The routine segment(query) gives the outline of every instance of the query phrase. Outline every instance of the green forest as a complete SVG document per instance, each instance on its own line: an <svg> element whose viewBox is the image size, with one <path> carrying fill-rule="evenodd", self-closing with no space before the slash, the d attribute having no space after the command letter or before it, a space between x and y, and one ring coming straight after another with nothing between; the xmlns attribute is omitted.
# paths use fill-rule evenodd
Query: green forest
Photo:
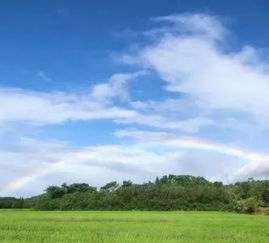
<svg viewBox="0 0 269 243"><path fill-rule="evenodd" d="M93 187L86 183L75 183L69 185L65 183L60 186L51 186L47 187L43 194L29 198L0 197L0 208L29 208L37 210L159 210L163 211L178 210L229 211L248 213L252 213L269 207L269 180L255 180L250 178L246 181L226 185L221 182L211 182L202 177L198 177L187 175L169 175L159 178L157 177L154 182L149 182L141 184L137 184L130 181L124 181L120 183L113 181L99 188Z"/></svg>

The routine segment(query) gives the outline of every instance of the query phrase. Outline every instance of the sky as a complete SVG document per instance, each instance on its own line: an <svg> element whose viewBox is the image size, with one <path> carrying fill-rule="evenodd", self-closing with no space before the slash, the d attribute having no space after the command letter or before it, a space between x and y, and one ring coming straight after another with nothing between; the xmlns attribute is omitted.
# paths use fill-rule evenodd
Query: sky
<svg viewBox="0 0 269 243"><path fill-rule="evenodd" d="M0 64L0 196L28 197L42 193L47 186L65 183L85 182L97 187L112 181L131 180L139 184L167 174L187 174L204 177L209 180L229 183L250 179L269 179L269 41L268 22L269 3L265 0L214 1L210 0L149 0L145 1L117 0L104 1L38 0L2 0L0 4L0 52L2 58Z"/></svg>

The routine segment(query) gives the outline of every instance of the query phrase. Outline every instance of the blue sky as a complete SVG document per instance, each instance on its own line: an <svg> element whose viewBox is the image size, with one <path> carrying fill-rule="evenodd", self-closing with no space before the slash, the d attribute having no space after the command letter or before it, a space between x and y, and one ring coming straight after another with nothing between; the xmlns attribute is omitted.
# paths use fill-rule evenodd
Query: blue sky
<svg viewBox="0 0 269 243"><path fill-rule="evenodd" d="M182 1L115 1L36 1L0 1L0 49L2 60L0 64L0 164L2 168L0 195L30 196L41 192L47 185L76 182L86 182L98 186L112 180L132 179L137 182L143 182L168 173L200 175L212 180L233 181L249 178L269 178L269 151L268 147L269 125L269 75L268 52L269 35L267 30L269 19L268 15L269 5L266 1Z"/></svg>

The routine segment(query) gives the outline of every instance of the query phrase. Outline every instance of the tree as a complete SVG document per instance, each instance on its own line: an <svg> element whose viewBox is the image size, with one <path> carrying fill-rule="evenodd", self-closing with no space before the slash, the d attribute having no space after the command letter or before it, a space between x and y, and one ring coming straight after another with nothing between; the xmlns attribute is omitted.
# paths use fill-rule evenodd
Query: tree
<svg viewBox="0 0 269 243"><path fill-rule="evenodd" d="M63 188L56 186L49 186L46 190L46 192L49 197L49 198L53 199L58 198L60 198L65 194L65 190Z"/></svg>
<svg viewBox="0 0 269 243"><path fill-rule="evenodd" d="M265 189L264 189L261 196L263 201L263 202L268 203L269 203L269 189L267 188Z"/></svg>
<svg viewBox="0 0 269 243"><path fill-rule="evenodd" d="M104 186L100 188L102 189L100 190L107 192L112 192L116 191L119 186L119 184L115 181L112 182L108 183Z"/></svg>

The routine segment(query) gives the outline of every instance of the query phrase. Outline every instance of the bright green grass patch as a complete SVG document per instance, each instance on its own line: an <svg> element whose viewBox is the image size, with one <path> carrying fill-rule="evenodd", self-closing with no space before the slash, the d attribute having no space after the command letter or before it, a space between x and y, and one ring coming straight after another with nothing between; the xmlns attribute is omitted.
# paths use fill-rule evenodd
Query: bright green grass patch
<svg viewBox="0 0 269 243"><path fill-rule="evenodd" d="M96 212L88 211L56 212L0 210L0 243L33 242L91 242L95 243L102 242L137 242L141 243L152 242L239 242L269 242L269 216L253 215L213 212L138 212L134 211L124 212Z"/></svg>

